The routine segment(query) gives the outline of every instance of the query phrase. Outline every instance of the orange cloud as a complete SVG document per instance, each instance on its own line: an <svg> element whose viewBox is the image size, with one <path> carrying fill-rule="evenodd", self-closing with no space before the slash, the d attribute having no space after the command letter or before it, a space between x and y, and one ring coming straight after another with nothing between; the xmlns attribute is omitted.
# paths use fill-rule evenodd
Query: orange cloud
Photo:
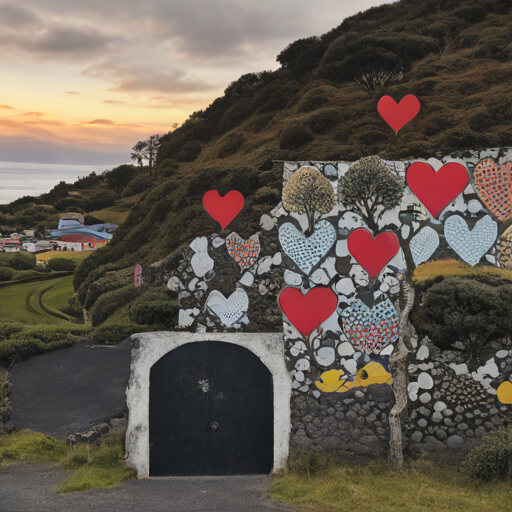
<svg viewBox="0 0 512 512"><path fill-rule="evenodd" d="M21 115L26 116L35 116L33 117L43 116L43 114L39 112L33 111L35 112L27 112Z"/></svg>

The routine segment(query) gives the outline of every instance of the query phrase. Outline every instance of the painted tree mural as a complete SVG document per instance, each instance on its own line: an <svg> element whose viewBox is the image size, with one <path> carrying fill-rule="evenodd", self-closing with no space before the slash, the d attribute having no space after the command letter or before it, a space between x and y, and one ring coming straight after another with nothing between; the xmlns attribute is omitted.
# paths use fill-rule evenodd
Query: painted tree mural
<svg viewBox="0 0 512 512"><path fill-rule="evenodd" d="M304 167L294 173L288 181L283 192L283 205L287 211L306 215L308 220L308 228L305 233L306 237L312 236L315 228L315 212L326 214L330 212L335 206L335 198L333 189L329 181L315 167Z"/></svg>

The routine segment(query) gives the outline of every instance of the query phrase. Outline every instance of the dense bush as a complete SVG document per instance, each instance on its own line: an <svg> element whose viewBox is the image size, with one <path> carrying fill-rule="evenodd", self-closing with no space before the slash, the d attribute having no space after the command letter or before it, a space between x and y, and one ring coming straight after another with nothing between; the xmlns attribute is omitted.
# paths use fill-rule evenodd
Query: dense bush
<svg viewBox="0 0 512 512"><path fill-rule="evenodd" d="M471 357L477 358L480 352L489 342L509 336L512 331L512 285L509 280L486 275L469 277L448 277L426 289L421 296L420 304L415 307L411 315L411 321L420 335L429 337L435 345L444 350L452 348L452 344L458 341L464 344Z"/></svg>
<svg viewBox="0 0 512 512"><path fill-rule="evenodd" d="M55 257L48 260L47 264L50 269L54 271L72 271L76 268L76 264L73 260L61 257Z"/></svg>
<svg viewBox="0 0 512 512"><path fill-rule="evenodd" d="M512 425L507 427L501 427L494 431L487 433L482 439L479 445L472 448L461 463L461 472L471 478L485 481L506 479L512 477Z"/></svg>
<svg viewBox="0 0 512 512"><path fill-rule="evenodd" d="M95 302L89 312L89 319L94 327L98 326L102 323L116 311L123 306L129 303L137 297L139 293L138 289L132 284L110 291L101 295Z"/></svg>
<svg viewBox="0 0 512 512"><path fill-rule="evenodd" d="M131 180L135 177L136 173L136 168L132 165L124 164L104 173L104 176L110 188L118 193L121 193Z"/></svg>
<svg viewBox="0 0 512 512"><path fill-rule="evenodd" d="M285 128L280 135L279 144L280 149L297 149L304 146L308 144L314 140L314 136L310 128L300 125L292 125Z"/></svg>
<svg viewBox="0 0 512 512"><path fill-rule="evenodd" d="M16 270L29 270L35 267L36 263L36 255L26 252L17 252L13 258L9 260L9 266Z"/></svg>
<svg viewBox="0 0 512 512"><path fill-rule="evenodd" d="M124 189L122 193L122 197L130 197L141 193L149 189L154 185L155 181L149 174L145 173L138 176L131 181Z"/></svg>
<svg viewBox="0 0 512 512"><path fill-rule="evenodd" d="M339 111L335 109L325 109L319 111L315 113L307 120L307 124L311 129L314 133L321 134L327 132L331 130L338 125L341 119L341 116Z"/></svg>
<svg viewBox="0 0 512 512"><path fill-rule="evenodd" d="M102 190L99 190L92 195L87 201L86 204L87 210L91 211L104 209L114 205L117 198L117 194L111 190L106 189Z"/></svg>
<svg viewBox="0 0 512 512"><path fill-rule="evenodd" d="M9 376L8 372L0 370L0 424L5 423L9 420L12 412L12 407L10 403L9 396L11 385L9 381Z"/></svg>
<svg viewBox="0 0 512 512"><path fill-rule="evenodd" d="M238 101L224 113L219 122L219 132L222 134L227 132L237 127L246 119L252 115L254 109L253 108L250 99L245 98Z"/></svg>
<svg viewBox="0 0 512 512"><path fill-rule="evenodd" d="M166 327L173 328L178 324L179 303L171 298L166 289L153 289L146 292L135 300L129 311L129 316L131 320L137 324L146 325L150 325L159 324Z"/></svg>
<svg viewBox="0 0 512 512"><path fill-rule="evenodd" d="M243 144L245 142L246 138L243 133L236 132L226 136L217 153L218 158L224 158L234 154L238 151Z"/></svg>
<svg viewBox="0 0 512 512"><path fill-rule="evenodd" d="M71 324L68 326L30 326L14 323L2 323L0 326L0 362L6 366L23 361L35 355L67 347L72 345L87 336L90 331L90 327L76 324Z"/></svg>
<svg viewBox="0 0 512 512"><path fill-rule="evenodd" d="M169 178L175 175L177 170L179 166L174 159L168 159L170 158L164 160L158 165L157 170L157 174L165 178Z"/></svg>
<svg viewBox="0 0 512 512"><path fill-rule="evenodd" d="M110 345L114 345L120 343L133 334L155 330L163 330L156 326L151 327L146 325L139 325L134 323L124 322L114 322L98 326L92 333L92 338L98 343Z"/></svg>
<svg viewBox="0 0 512 512"><path fill-rule="evenodd" d="M189 140L191 141L187 141L176 155L176 162L191 162L195 161L200 154L202 150L202 146L198 141L194 140Z"/></svg>
<svg viewBox="0 0 512 512"><path fill-rule="evenodd" d="M0 267L0 281L10 281L12 278L14 274L14 270L12 268L6 267Z"/></svg>

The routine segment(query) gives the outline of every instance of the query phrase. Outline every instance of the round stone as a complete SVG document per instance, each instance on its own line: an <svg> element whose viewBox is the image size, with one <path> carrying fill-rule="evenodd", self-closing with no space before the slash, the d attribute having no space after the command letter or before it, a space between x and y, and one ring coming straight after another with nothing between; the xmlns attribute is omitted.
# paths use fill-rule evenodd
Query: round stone
<svg viewBox="0 0 512 512"><path fill-rule="evenodd" d="M448 437L447 442L448 447L453 448L457 448L461 447L464 443L464 442L463 438L457 435L450 435L452 436Z"/></svg>
<svg viewBox="0 0 512 512"><path fill-rule="evenodd" d="M434 410L440 412L446 409L447 407L445 403L440 401L439 401L434 404Z"/></svg>
<svg viewBox="0 0 512 512"><path fill-rule="evenodd" d="M428 421L423 418L419 420L418 420L417 424L422 428L426 427L428 423L426 422Z"/></svg>
<svg viewBox="0 0 512 512"><path fill-rule="evenodd" d="M427 403L431 401L431 397L430 393L426 392L426 393L421 394L419 398L422 403Z"/></svg>
<svg viewBox="0 0 512 512"><path fill-rule="evenodd" d="M422 372L418 377L418 382L417 380L419 387L420 387L424 389L432 389L434 385L434 382L432 378L428 373Z"/></svg>

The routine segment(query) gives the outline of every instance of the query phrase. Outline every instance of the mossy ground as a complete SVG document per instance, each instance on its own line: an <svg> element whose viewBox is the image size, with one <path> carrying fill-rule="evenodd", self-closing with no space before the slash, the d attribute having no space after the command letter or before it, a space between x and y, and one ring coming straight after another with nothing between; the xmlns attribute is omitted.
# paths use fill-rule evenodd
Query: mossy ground
<svg viewBox="0 0 512 512"><path fill-rule="evenodd" d="M120 432L104 435L98 445L79 444L73 449L64 442L47 435L27 430L22 430L11 433L6 433L0 436L0 465L15 461L26 461L42 463L60 463L63 468L73 472L67 479L55 488L56 492L66 493L98 488L106 488L120 485L123 481L136 478L136 472L124 464L124 433Z"/></svg>
<svg viewBox="0 0 512 512"><path fill-rule="evenodd" d="M385 461L375 461L366 466L352 466L345 462L323 455L321 461L312 465L310 461L291 464L283 474L276 477L269 491L270 497L289 506L305 511L324 512L367 512L371 511L388 512L496 512L512 512L512 489L511 482L476 483L463 477L455 470L424 460L410 462L404 472L390 472Z"/></svg>

